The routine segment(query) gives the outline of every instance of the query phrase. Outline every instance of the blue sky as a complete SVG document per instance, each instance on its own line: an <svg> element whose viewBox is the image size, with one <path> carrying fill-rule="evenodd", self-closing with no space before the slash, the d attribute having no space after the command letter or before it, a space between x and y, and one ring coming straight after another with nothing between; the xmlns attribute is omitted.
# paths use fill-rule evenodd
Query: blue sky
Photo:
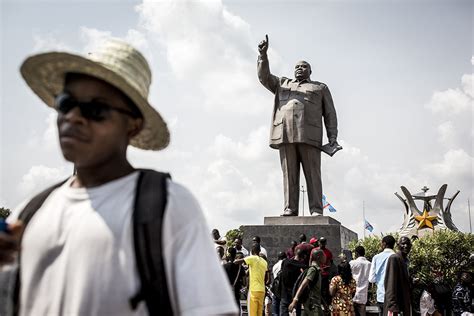
<svg viewBox="0 0 474 316"><path fill-rule="evenodd" d="M325 82L332 92L339 120L339 139L345 149L332 158L323 158L323 187L328 199L338 211L332 216L362 236L362 201L365 201L367 218L375 228L374 233L394 231L401 225L403 207L393 193L403 184L414 193L426 184L434 192L444 183L448 183L448 196L462 190L452 207L455 222L461 230L468 231L467 199L473 197L473 90L472 86L473 26L471 1L198 1L18 1L2 0L1 5L1 77L0 88L1 112L0 203L11 208L36 191L70 174L72 166L63 160L57 145L53 114L25 85L18 72L19 66L26 56L39 51L56 50L72 50L80 53L91 49L107 36L123 37L142 50L152 66L153 76L150 101L168 121L172 134L171 146L160 153L129 150L130 160L138 167L150 167L171 172L175 180L189 186L200 202L211 225L224 231L245 224L263 224L263 217L280 214L282 206L282 184L278 153L267 146L273 95L260 85L256 76L257 43L268 33L270 40L269 56L272 73L292 77L294 62L304 59L312 63L312 79Z"/></svg>

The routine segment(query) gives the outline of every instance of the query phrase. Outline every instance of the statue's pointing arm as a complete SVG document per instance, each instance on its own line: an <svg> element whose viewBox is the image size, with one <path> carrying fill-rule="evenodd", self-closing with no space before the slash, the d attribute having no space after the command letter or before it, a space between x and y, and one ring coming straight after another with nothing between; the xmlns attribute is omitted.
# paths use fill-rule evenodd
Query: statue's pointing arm
<svg viewBox="0 0 474 316"><path fill-rule="evenodd" d="M279 78L275 76L270 73L269 63L267 53L269 43L268 39L268 35L266 35L266 39L260 42L258 46L259 54L257 68L258 73L258 77L263 86L264 86L273 93L275 94L278 88Z"/></svg>
<svg viewBox="0 0 474 316"><path fill-rule="evenodd" d="M326 132L329 142L331 146L337 142L338 131L337 126L337 119L336 112L331 94L328 87L325 84L322 90L323 92L323 111L324 121L326 128Z"/></svg>

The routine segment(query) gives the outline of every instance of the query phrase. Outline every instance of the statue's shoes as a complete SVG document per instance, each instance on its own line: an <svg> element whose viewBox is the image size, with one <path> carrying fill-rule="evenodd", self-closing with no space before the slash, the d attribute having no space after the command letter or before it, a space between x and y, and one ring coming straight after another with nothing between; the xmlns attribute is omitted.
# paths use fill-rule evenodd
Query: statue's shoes
<svg viewBox="0 0 474 316"><path fill-rule="evenodd" d="M318 212L321 210L317 209L312 209L314 210L310 210L311 216L323 216L323 212L321 211L322 212Z"/></svg>
<svg viewBox="0 0 474 316"><path fill-rule="evenodd" d="M282 215L280 216L298 216L298 212L296 211L294 211L290 209L285 209Z"/></svg>

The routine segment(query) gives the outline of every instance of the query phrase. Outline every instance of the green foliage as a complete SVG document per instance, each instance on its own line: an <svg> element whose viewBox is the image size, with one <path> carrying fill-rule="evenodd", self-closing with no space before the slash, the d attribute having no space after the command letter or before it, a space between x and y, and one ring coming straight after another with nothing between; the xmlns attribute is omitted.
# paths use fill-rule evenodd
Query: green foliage
<svg viewBox="0 0 474 316"><path fill-rule="evenodd" d="M242 238L243 234L243 232L239 229L230 229L225 235L227 242L227 247L231 247L232 246L235 239L235 238L239 237Z"/></svg>
<svg viewBox="0 0 474 316"><path fill-rule="evenodd" d="M412 250L409 256L410 264L410 273L414 280L418 280L417 285L418 290L425 287L431 282L448 285L451 289L455 285L457 273L468 264L470 254L474 252L474 235L466 233L443 230L430 235L425 236L413 242ZM366 253L366 258L371 261L373 256L381 251L381 242L382 236L371 236L361 240L351 242L348 247L352 252L358 244L364 246ZM375 302L375 287L371 287L369 291L369 302ZM398 239L398 234L392 234L397 241ZM416 298L419 299L419 294Z"/></svg>
<svg viewBox="0 0 474 316"><path fill-rule="evenodd" d="M366 253L365 257L370 261L372 260L373 256L380 252L382 250L381 247L381 241L382 237L376 236L370 236L360 240L354 240L350 242L348 247L353 253L354 258L354 251L357 246L363 246L365 249Z"/></svg>
<svg viewBox="0 0 474 316"><path fill-rule="evenodd" d="M11 213L10 209L9 209L2 207L0 209L0 218L3 219L7 218L10 214Z"/></svg>
<svg viewBox="0 0 474 316"><path fill-rule="evenodd" d="M474 252L474 235L472 234L444 230L421 238L415 241L410 256L410 269L415 277L419 279L421 284L425 285L431 282L445 284L452 288L455 284L457 274L461 268L466 266L469 260L470 254Z"/></svg>

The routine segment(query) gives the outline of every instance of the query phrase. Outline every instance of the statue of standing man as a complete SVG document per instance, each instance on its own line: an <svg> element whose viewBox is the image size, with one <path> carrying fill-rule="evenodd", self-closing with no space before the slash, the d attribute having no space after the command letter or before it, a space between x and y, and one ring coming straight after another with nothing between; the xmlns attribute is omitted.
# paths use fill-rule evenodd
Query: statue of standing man
<svg viewBox="0 0 474 316"><path fill-rule="evenodd" d="M321 171L321 153L322 149L331 156L338 150L342 148L337 144L337 118L331 95L327 86L323 83L310 80L311 68L309 63L305 61L298 62L295 67L295 79L280 78L270 73L269 64L267 53L269 43L267 34L265 39L258 46L259 53L258 64L258 76L261 83L275 95L270 138L270 148L279 149L281 166L283 172L284 194L285 205L282 216L298 216L300 191L299 187L300 165L302 165L307 184L309 208L312 215L323 215ZM322 120L323 116L329 144L322 146Z"/></svg>

